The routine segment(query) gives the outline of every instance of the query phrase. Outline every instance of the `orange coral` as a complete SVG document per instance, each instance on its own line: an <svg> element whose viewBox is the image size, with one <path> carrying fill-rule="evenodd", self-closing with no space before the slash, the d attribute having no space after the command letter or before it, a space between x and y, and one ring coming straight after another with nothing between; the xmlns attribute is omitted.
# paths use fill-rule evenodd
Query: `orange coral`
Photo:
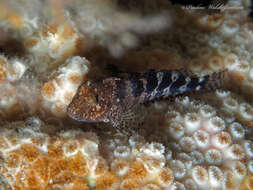
<svg viewBox="0 0 253 190"><path fill-rule="evenodd" d="M52 82L53 81L48 81L50 82L45 83L42 88L42 94L43 94L48 97L50 97L54 95L55 88Z"/></svg>
<svg viewBox="0 0 253 190"><path fill-rule="evenodd" d="M14 123L12 128L1 132L0 140L1 144L0 148L3 158L2 166L0 169L0 175L4 177L7 181L9 186L15 190L32 189L41 189L41 190L58 188L63 189L88 189L92 188L96 190L112 189L117 189L120 187L123 189L137 189L142 187L169 187L173 181L172 171L167 166L163 168L156 167L157 172L153 173L147 170L145 164L135 159L129 166L129 170L124 175L118 176L114 167L110 168L104 158L100 156L97 147L98 143L94 134L89 133L85 133L81 131L67 131L59 133L53 137L39 131L36 125L40 125L37 119L31 120L38 123L32 127L25 125L21 123ZM118 163L123 163L123 160L118 160ZM15 130L17 126L19 129Z"/></svg>
<svg viewBox="0 0 253 190"><path fill-rule="evenodd" d="M7 60L3 57L1 57L0 60L0 82L4 81L6 78L7 72L6 74L6 69L7 61L6 63Z"/></svg>
<svg viewBox="0 0 253 190"><path fill-rule="evenodd" d="M143 163L136 161L134 161L130 167L128 176L130 177L128 178L132 178L138 181L139 180L143 180L148 174L148 173L143 164Z"/></svg>
<svg viewBox="0 0 253 190"><path fill-rule="evenodd" d="M44 36L43 36L48 43L48 48L49 56L56 59L64 60L71 56L75 55L81 50L79 49L80 39L81 39L76 30L71 26L67 24L57 24L53 23L48 25L43 32Z"/></svg>
<svg viewBox="0 0 253 190"><path fill-rule="evenodd" d="M116 175L110 172L105 173L107 174L101 176L101 177L97 179L97 184L95 190L114 189L117 189L119 185L119 180L116 176Z"/></svg>
<svg viewBox="0 0 253 190"><path fill-rule="evenodd" d="M138 190L139 188L140 182L136 179L132 178L128 178L126 179L122 182L121 186L120 186L122 190Z"/></svg>
<svg viewBox="0 0 253 190"><path fill-rule="evenodd" d="M75 156L71 157L68 162L69 162L69 166L71 170L75 175L80 176L87 174L88 170L87 172L87 162L84 158L83 160L83 156L79 151Z"/></svg>
<svg viewBox="0 0 253 190"><path fill-rule="evenodd" d="M63 153L64 139L60 137L55 138L57 139L51 139L47 148L47 153L39 149L36 145L26 144L20 144L20 147L15 150L6 153L6 161L0 171L1 174L5 176L12 181L14 189L46 189L52 187L60 186L73 183L74 187L88 189L87 181L84 179L88 171L87 162L87 158L82 154L80 152L71 157L66 157ZM8 173L6 173L6 169L17 169L20 171L13 173L11 178L8 177ZM78 149L75 145L71 148ZM19 170L19 168L24 168L26 169ZM9 137L8 140L14 140ZM111 177L106 177L109 179ZM15 138L15 136L11 138ZM11 180L16 179L13 181Z"/></svg>
<svg viewBox="0 0 253 190"><path fill-rule="evenodd" d="M239 189L240 190L252 190L253 188L253 175L250 175L246 176L246 177L243 182Z"/></svg>

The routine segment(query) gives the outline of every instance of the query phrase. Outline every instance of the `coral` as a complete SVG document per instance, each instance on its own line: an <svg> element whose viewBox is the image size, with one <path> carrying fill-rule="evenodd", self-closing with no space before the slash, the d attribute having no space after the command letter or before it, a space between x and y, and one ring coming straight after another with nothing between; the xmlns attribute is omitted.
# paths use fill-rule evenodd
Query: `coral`
<svg viewBox="0 0 253 190"><path fill-rule="evenodd" d="M253 132L247 130L244 126L251 126L251 117L243 112L238 108L231 106L224 110L224 105L226 98L232 98L223 96L229 96L229 92L223 92L221 102L217 101L219 99L213 94L221 95L221 91L218 90L209 96L202 98L203 102L198 102L187 97L180 98L176 98L175 102L167 106L158 106L152 105L148 108L149 112L147 122L144 126L143 136L150 134L152 129L149 129L150 123L152 123L152 117L159 117L155 120L165 120L156 126L157 130L153 135L148 137L148 140L153 141L157 137L163 134L163 138L162 142L165 143L172 154L167 161L168 166L170 167L174 175L176 183L181 183L181 186L187 189L189 185L197 189L238 189L246 187L248 183L248 179L251 175L252 151L253 144L251 140L246 137ZM246 105L248 110L253 109L250 105L237 98L233 103L239 107L242 105L244 110ZM212 105L220 107L218 113ZM164 117L158 115L165 112L166 113ZM202 104L207 101L214 104Z"/></svg>
<svg viewBox="0 0 253 190"><path fill-rule="evenodd" d="M68 11L70 19L74 21L74 27L78 28L84 35L88 36L88 38L103 46L107 47L112 55L116 57L122 56L125 50L129 48L135 47L138 42L136 35L133 33L142 34L149 34L163 29L170 26L171 21L167 15L168 14L161 14L153 15L150 17L145 17L143 18L139 16L134 14L126 13L117 9L115 5L114 1L108 0L107 1L101 0L87 0L78 7L73 7L77 14L72 14Z"/></svg>
<svg viewBox="0 0 253 190"><path fill-rule="evenodd" d="M0 67L1 77L0 79L2 83L5 82L14 82L20 80L23 75L25 72L27 68L26 63L25 65L24 61L23 61L16 59L9 60L3 56L1 56L0 59Z"/></svg>
<svg viewBox="0 0 253 190"><path fill-rule="evenodd" d="M41 32L37 35L32 36L28 38L24 41L24 47L31 53L36 55L37 59L41 60L42 59L46 57L49 57L46 59L58 60L56 61L64 60L70 56L72 55L72 56L78 53L78 52L82 47L82 40L78 33L74 28L69 25L66 24L60 25L56 23L51 23L47 25L46 25Z"/></svg>
<svg viewBox="0 0 253 190"><path fill-rule="evenodd" d="M66 109L68 105L71 101L78 87L85 78L85 75L88 74L90 62L84 58L77 56L71 58L66 60L65 64L60 66L56 72L52 73L52 78L47 82L43 84L41 91L42 96L43 106L49 110L55 115L60 116L64 116L66 113Z"/></svg>
<svg viewBox="0 0 253 190"><path fill-rule="evenodd" d="M253 111L253 68L252 53L253 47L252 20L248 15L252 6L249 0L229 0L226 5L210 10L172 5L169 1L159 0L80 0L64 1L60 0L40 1L30 1L26 0L14 1L1 0L0 5L0 169L0 189L139 189L143 190L150 189L253 189L253 147L252 143ZM103 68L108 64L113 64L123 71L139 72L148 69L186 69L200 76L227 69L229 74L224 82L224 90L185 95L141 106L140 114L147 115L142 126L126 126L135 132L128 136L108 125L97 123L81 123L75 122L66 117L66 109L80 84L87 79L98 79L112 75Z"/></svg>
<svg viewBox="0 0 253 190"><path fill-rule="evenodd" d="M39 131L42 125L41 121L35 118L31 118L25 123L17 123L13 124L14 128L9 130L5 129L1 130L1 156L3 160L1 168L1 173L5 178L6 182L13 188L17 189L34 188L38 189L55 188L59 188L63 185L70 189L81 188L88 189L89 181L92 181L96 174L96 170L106 168L103 163L103 160L99 160L98 149L98 141L96 135L91 133L84 133L80 131L66 131L52 137ZM89 157L95 156L96 154L98 159L90 159ZM64 180L68 180L68 184L62 183ZM15 133L17 126L20 131ZM84 177L91 178L85 181Z"/></svg>
<svg viewBox="0 0 253 190"><path fill-rule="evenodd" d="M2 56L1 59L1 63L0 67L1 71L1 80L0 85L2 89L6 89L0 92L1 96L0 101L0 110L6 113L6 117L10 117L14 116L21 115L28 109L28 114L32 114L35 112L39 111L34 104L39 104L41 105L40 109L53 114L61 117L65 115L67 106L70 102L76 91L78 87L84 79L89 69L89 62L84 58L77 56L67 59L58 69L52 73L47 82L43 83L39 82L32 76L33 81L30 81L29 70L27 73L26 71L29 65L25 62L17 59L9 60ZM31 96L31 100L27 100L27 96Z"/></svg>
<svg viewBox="0 0 253 190"><path fill-rule="evenodd" d="M26 109L27 104L29 108L29 109L32 113L32 107L37 100L34 95L36 92L35 88L36 82L32 83L30 83L30 87L26 86L26 82L20 83L21 80L24 80L26 71L27 71L28 67L28 65L25 60L15 58L11 59L7 59L3 54L0 58L0 88L2 89L0 92L0 109L7 118L9 117L16 116L24 114L24 110ZM30 94L34 99L30 101L29 105L27 101L23 95L27 95L25 94Z"/></svg>
<svg viewBox="0 0 253 190"><path fill-rule="evenodd" d="M141 147L137 138L133 136L129 142L127 147L117 146L114 151L114 157L111 161L111 168L106 162L99 152L99 142L98 138L94 133L88 132L83 132L80 130L66 130L51 136L47 133L41 131L47 126L43 122L36 118L30 118L23 122L10 123L6 126L2 126L0 139L1 163L0 174L4 178L4 182L7 187L14 189L56 189L60 188L69 189L117 189L121 186L121 189L146 188L154 186L158 188L164 188L168 189L172 187L173 179L172 171L165 165L164 146L157 143L144 143ZM117 141L117 137L110 139L110 142Z"/></svg>

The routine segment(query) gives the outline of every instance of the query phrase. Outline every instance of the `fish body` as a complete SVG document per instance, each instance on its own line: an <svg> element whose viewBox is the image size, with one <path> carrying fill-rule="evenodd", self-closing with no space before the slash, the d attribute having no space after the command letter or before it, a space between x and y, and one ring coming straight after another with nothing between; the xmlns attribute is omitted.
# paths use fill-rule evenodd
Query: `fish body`
<svg viewBox="0 0 253 190"><path fill-rule="evenodd" d="M142 104L150 101L195 91L213 90L221 87L225 72L225 71L199 77L200 76L193 75L183 70L147 70L140 73L122 73L120 76L116 77L107 78L103 80L93 82L87 81L81 85L69 106L67 110L69 116L76 120L84 122L110 122L116 127L122 123L125 119L131 119L131 110L140 104Z"/></svg>

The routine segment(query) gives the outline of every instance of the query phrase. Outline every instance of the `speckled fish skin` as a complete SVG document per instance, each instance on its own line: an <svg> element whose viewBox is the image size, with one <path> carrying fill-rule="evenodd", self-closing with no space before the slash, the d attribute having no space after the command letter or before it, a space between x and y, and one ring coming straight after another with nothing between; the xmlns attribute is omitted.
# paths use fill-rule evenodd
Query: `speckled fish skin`
<svg viewBox="0 0 253 190"><path fill-rule="evenodd" d="M226 71L211 74L200 77L190 74L183 70L148 70L141 73L124 73L118 77L114 77L95 82L88 81L81 85L69 106L67 112L70 117L76 120L84 122L111 122L115 126L119 125L124 119L124 114L139 104L145 103L156 99L169 97L188 92L208 90L213 90L221 87Z"/></svg>
<svg viewBox="0 0 253 190"><path fill-rule="evenodd" d="M129 75L126 81L130 82L130 91L127 91L133 96L139 99L139 103L143 103L160 98L165 98L167 97L194 91L211 90L215 89L220 87L224 72L216 73L211 74L213 75L207 75L200 77L193 75L188 74L188 72L181 70L148 70L143 73L139 73L129 74ZM127 89L124 87L121 89Z"/></svg>

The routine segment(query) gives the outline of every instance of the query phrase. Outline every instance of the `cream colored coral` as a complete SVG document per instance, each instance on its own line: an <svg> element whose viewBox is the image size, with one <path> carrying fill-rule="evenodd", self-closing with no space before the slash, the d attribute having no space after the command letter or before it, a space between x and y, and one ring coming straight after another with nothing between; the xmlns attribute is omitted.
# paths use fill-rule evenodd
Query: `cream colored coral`
<svg viewBox="0 0 253 190"><path fill-rule="evenodd" d="M251 112L252 106L243 101L240 97L232 96L232 92L217 90L216 97L213 93L203 98L202 102L197 102L188 97L180 98L176 98L175 102L165 107L161 102L161 106L153 105L149 107L150 116L148 116L147 123L143 128L147 130L144 134L150 134L149 124L156 113L158 115L166 112L165 121L158 126L154 136L159 136L163 134L164 138L163 142L168 143L168 147L171 151L172 155L166 162L173 172L176 182L180 182L180 188L189 188L189 186L194 189L240 189L246 176L251 176L251 167L253 147L253 142L245 137L247 132L249 136L251 131L247 131L248 126L251 126ZM211 104L202 104L208 100ZM239 108L233 108L236 104ZM216 111L215 107L221 107ZM150 136L147 138L151 139L154 137ZM224 104L229 105L224 108Z"/></svg>
<svg viewBox="0 0 253 190"><path fill-rule="evenodd" d="M123 189L132 189L134 186L145 189L153 184L162 189L172 189L173 175L171 170L165 165L164 150L164 146L158 143L147 143L143 142L143 146L139 147L140 144L132 144L138 142L136 137L131 137L131 145L127 143L126 146L130 150L129 157L122 157L115 153L110 167L99 153L99 142L98 138L94 133L86 132L79 130L68 130L60 132L52 137L46 133L40 131L47 126L43 122L36 118L30 118L25 122L21 122L11 123L1 129L0 146L1 155L2 159L1 164L0 174L4 179L8 186L14 189L36 188L40 189L55 188L61 188L74 189L78 187L85 189L93 188L96 189L117 189L120 187ZM112 141L117 141L117 136L111 138ZM122 169L126 167L124 174Z"/></svg>
<svg viewBox="0 0 253 190"><path fill-rule="evenodd" d="M97 169L101 170L104 164L98 154L98 141L96 135L92 133L84 133L80 131L68 131L60 133L53 138L44 133L40 132L40 128L44 126L39 119L32 118L25 123L13 123L14 129L5 129L1 130L1 152L3 160L1 170L1 174L5 179L10 187L13 189L22 188L20 189L32 188L45 189L49 187L54 188L58 187L59 188L63 185L70 189L74 189L79 186L86 187L88 190L88 180L84 180L85 177L93 179ZM62 184L61 181L66 179L71 178L68 184ZM20 133L15 133L15 127L20 130ZM75 138L79 138L81 140L75 140ZM88 158L92 155L93 159Z"/></svg>
<svg viewBox="0 0 253 190"><path fill-rule="evenodd" d="M38 34L32 36L26 39L24 44L25 46L29 51L30 52L38 57L38 59L43 60L43 56L48 57L54 60L58 60L58 61L66 59L68 57L73 55L79 51L81 41L80 36L79 36L77 31L71 26L67 24L52 23L44 26L46 27Z"/></svg>
<svg viewBox="0 0 253 190"><path fill-rule="evenodd" d="M54 74L51 80L50 80L44 84L41 90L42 98L43 102L43 106L55 115L58 116L64 116L66 113L66 109L68 105L71 101L78 87L82 82L84 79L86 74L88 73L90 64L89 61L84 58L77 56L67 59L64 66L63 64Z"/></svg>
<svg viewBox="0 0 253 190"><path fill-rule="evenodd" d="M8 59L2 55L0 58L0 109L4 114L5 112L7 118L13 116L17 116L22 113L25 107L26 106L30 107L36 100L35 96L34 95L35 93L34 86L36 82L31 83L30 86L26 86L25 82L20 84L20 80L24 79L25 77L24 75L28 67L28 65L24 60L16 59L18 58ZM29 104L26 100L26 97L28 94L35 99L31 101Z"/></svg>
<svg viewBox="0 0 253 190"><path fill-rule="evenodd" d="M169 15L163 14L151 15L148 17L142 17L138 15L126 13L118 9L115 1L93 0L86 0L78 7L72 7L77 13L68 12L69 18L72 22L74 26L80 30L92 43L98 44L108 48L111 54L116 57L119 57L123 55L126 49L134 47L137 45L138 41L136 34L149 34L158 31L170 26L171 22Z"/></svg>
<svg viewBox="0 0 253 190"><path fill-rule="evenodd" d="M4 55L0 56L0 82L15 82L21 79L21 78L27 69L27 65L26 64L23 60L15 59L10 59L8 60Z"/></svg>

